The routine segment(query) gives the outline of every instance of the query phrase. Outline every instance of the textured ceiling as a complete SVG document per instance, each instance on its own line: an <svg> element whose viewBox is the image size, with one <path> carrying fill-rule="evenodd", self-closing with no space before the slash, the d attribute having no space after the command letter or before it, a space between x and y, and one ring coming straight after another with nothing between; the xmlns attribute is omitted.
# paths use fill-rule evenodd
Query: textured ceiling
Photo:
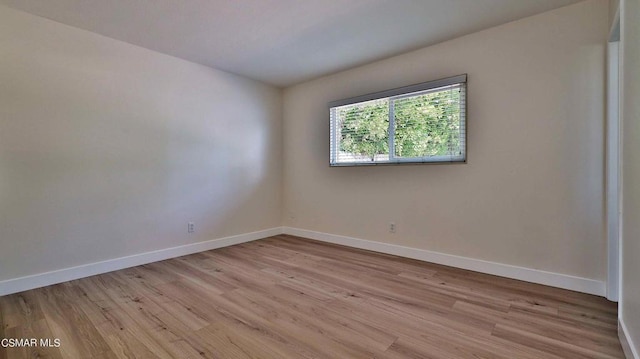
<svg viewBox="0 0 640 359"><path fill-rule="evenodd" d="M0 4L174 56L276 85L285 86L380 59L580 1L574 0L268 0L0 0Z"/></svg>

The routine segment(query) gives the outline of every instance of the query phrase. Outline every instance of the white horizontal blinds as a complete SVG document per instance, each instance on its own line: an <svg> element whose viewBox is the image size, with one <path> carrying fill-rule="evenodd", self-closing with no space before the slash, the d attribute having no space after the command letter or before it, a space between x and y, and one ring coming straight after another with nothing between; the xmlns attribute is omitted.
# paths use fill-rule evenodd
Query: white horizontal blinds
<svg viewBox="0 0 640 359"><path fill-rule="evenodd" d="M465 95L466 75L454 77L334 102L330 103L330 163L335 166L403 163L449 162L465 161L466 157Z"/></svg>
<svg viewBox="0 0 640 359"><path fill-rule="evenodd" d="M410 160L414 162L427 161L450 161L463 160L465 143L464 108L464 83L447 86L394 97L390 99L392 103L394 128L393 151L391 160L405 161Z"/></svg>
<svg viewBox="0 0 640 359"><path fill-rule="evenodd" d="M459 91L459 124L460 146L460 161L466 162L467 144L467 122L466 118L467 114L466 91L467 86L466 81L460 84Z"/></svg>
<svg viewBox="0 0 640 359"><path fill-rule="evenodd" d="M332 108L332 112L335 117L335 136L336 140L333 157L337 163L367 163L389 161L389 98L384 98Z"/></svg>
<svg viewBox="0 0 640 359"><path fill-rule="evenodd" d="M336 108L330 108L330 149L329 147L330 153L330 164L332 165L337 162L336 156L337 152L336 148L337 146L337 132L336 124L338 120L336 116Z"/></svg>

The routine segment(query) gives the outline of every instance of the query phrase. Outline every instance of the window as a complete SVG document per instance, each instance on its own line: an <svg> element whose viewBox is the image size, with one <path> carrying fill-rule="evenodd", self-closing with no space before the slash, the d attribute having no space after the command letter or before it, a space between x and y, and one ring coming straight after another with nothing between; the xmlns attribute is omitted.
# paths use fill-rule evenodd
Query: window
<svg viewBox="0 0 640 359"><path fill-rule="evenodd" d="M344 166L413 163L466 162L466 108L465 95L467 74L400 88L333 102L329 103L330 113L330 166Z"/></svg>

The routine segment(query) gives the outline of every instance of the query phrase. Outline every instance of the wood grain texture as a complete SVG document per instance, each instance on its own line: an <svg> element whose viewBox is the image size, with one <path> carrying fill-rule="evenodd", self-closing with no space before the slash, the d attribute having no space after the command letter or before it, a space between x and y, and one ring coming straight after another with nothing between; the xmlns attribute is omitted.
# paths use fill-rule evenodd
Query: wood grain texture
<svg viewBox="0 0 640 359"><path fill-rule="evenodd" d="M603 298L539 285L284 235L275 237L127 269L6 296L0 298L0 334L7 338L61 338L60 348L33 347L0 349L0 358L359 358L624 358L617 336L617 306Z"/></svg>

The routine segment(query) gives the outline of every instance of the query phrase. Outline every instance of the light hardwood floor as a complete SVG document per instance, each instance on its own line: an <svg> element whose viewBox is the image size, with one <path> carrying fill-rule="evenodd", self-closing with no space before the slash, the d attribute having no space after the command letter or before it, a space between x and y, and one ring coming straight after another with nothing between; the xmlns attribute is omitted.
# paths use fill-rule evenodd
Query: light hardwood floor
<svg viewBox="0 0 640 359"><path fill-rule="evenodd" d="M0 357L13 358L324 358L477 358L533 359L548 358L624 358L617 336L616 305L603 298L391 256L282 235L252 242L105 274L11 295L0 297L0 338L60 338L60 348L0 349Z"/></svg>

